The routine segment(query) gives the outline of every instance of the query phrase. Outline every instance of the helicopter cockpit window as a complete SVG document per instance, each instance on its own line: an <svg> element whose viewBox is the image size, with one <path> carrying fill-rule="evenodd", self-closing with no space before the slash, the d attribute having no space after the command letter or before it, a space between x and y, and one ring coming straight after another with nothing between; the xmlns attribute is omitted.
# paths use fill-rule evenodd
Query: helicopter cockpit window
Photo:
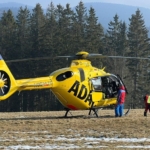
<svg viewBox="0 0 150 150"><path fill-rule="evenodd" d="M95 92L96 91L101 91L102 89L102 84L101 77L95 77L97 78L92 78L91 81Z"/></svg>
<svg viewBox="0 0 150 150"><path fill-rule="evenodd" d="M57 76L56 79L58 81L63 81L73 76L73 72L69 71L62 73Z"/></svg>
<svg viewBox="0 0 150 150"><path fill-rule="evenodd" d="M106 98L108 98L115 97L117 94L119 86L119 82L120 82L117 77L110 75L112 76L108 76L102 77L102 81L103 91L105 94Z"/></svg>

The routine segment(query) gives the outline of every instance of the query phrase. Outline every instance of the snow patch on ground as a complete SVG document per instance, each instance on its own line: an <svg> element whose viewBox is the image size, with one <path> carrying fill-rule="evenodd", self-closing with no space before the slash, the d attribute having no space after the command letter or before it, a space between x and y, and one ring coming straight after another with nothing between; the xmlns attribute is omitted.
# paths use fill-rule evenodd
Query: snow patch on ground
<svg viewBox="0 0 150 150"><path fill-rule="evenodd" d="M70 149L89 148L101 148L106 147L108 146L103 146L99 145L99 146L93 144L97 144L101 141L110 142L121 142L130 143L130 145L128 146L124 145L126 146L120 145L116 146L116 148L131 148L129 149L136 148L145 148L149 149L150 147L150 145L143 145L145 146L137 145L132 145L132 143L146 142L150 142L150 139L148 138L106 138L102 137L98 138L88 137L68 138L63 135L57 136L59 137L53 137L52 135L45 138L45 140L49 140L51 137L53 141L60 141L61 143L60 145L54 144L49 144L49 143L42 145L42 144L37 146L23 145L18 145L4 146L0 146L0 149L10 150L11 149L15 150L20 149L67 149L65 148ZM71 142L80 141L84 141L82 146L75 145L74 143L72 144L68 144L62 142ZM28 139L16 139L14 136L16 142L17 141L24 141ZM3 139L1 136L0 139L2 141L10 141L10 139ZM30 138L30 140L37 141L41 139L35 138Z"/></svg>

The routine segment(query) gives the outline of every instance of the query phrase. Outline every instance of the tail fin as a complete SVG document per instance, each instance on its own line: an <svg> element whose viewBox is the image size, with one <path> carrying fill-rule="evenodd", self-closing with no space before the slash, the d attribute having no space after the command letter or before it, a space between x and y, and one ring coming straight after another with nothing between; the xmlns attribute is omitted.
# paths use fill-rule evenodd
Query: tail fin
<svg viewBox="0 0 150 150"><path fill-rule="evenodd" d="M16 93L18 86L17 88L17 83L15 79L7 66L1 55L0 56L0 100L4 100L11 96L15 91Z"/></svg>

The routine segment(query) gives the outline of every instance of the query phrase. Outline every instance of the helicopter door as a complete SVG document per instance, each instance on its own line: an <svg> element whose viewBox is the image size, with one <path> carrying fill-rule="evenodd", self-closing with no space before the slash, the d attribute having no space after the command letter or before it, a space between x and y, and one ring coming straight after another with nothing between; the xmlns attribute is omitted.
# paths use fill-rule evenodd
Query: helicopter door
<svg viewBox="0 0 150 150"><path fill-rule="evenodd" d="M102 81L103 91L105 93L105 97L108 98L112 98L116 97L119 89L119 86L120 84L123 85L122 81L116 76L112 74L109 76L102 77Z"/></svg>
<svg viewBox="0 0 150 150"><path fill-rule="evenodd" d="M91 86L92 98L93 102L97 102L103 99L104 97L104 93L102 91L102 82L101 77L94 77L96 78L92 78L91 81Z"/></svg>

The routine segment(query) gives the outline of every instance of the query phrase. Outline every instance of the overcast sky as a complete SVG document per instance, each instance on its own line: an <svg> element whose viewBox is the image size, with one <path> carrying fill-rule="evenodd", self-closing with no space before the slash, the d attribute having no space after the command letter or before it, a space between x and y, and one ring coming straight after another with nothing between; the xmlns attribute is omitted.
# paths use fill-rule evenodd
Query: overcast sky
<svg viewBox="0 0 150 150"><path fill-rule="evenodd" d="M36 4L39 3L41 4L43 8L47 8L47 7L50 3L51 1L55 4L54 5L60 4L64 6L65 6L66 3L69 3L71 7L73 7L77 5L79 5L77 4L81 1L80 0L0 0L0 3L14 2L21 3L27 5L29 5L35 7ZM150 9L150 0L82 0L82 2L86 3L87 2L106 2L111 3L122 4L135 6L139 7L143 7L148 8Z"/></svg>

